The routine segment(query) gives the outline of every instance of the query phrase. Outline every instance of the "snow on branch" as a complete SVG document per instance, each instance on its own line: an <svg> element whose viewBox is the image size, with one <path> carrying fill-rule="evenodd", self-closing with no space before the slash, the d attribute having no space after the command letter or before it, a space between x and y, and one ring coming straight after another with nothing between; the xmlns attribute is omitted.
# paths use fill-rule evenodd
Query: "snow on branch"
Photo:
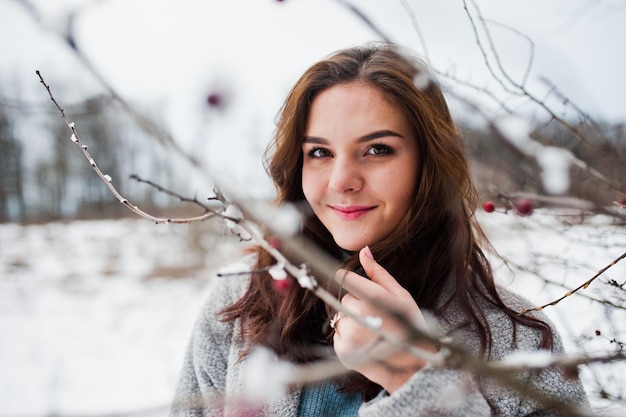
<svg viewBox="0 0 626 417"><path fill-rule="evenodd" d="M70 121L66 115L64 110L57 101L52 93L51 88L45 81L41 72L37 69L36 74L48 93L50 99L54 104L60 113L62 119L68 127L71 134L69 138L71 141L80 147L84 156L87 160L89 164L115 197L121 203L133 212L141 217L157 223L188 223L205 220L217 215L221 215L220 213L205 206L205 212L201 215L190 218L167 218L154 216L142 210L136 205L133 204L117 190L113 183L111 176L102 172L94 159L88 150L88 146L82 141L74 122Z"/></svg>
<svg viewBox="0 0 626 417"><path fill-rule="evenodd" d="M240 235L252 240L269 253L277 262L269 271L272 277L277 280L294 279L302 287L316 295L333 309L349 316L395 347L399 347L424 360L434 367L465 369L479 375L492 376L503 384L548 406L556 408L571 416L583 416L583 412L519 382L515 377L515 372L550 367L564 367L570 370L581 364L596 362L611 362L625 359L622 354L611 354L595 357L547 356L542 353L528 357L510 357L501 362L491 362L479 359L469 354L455 341L426 331L414 325L411 319L395 310L393 306L379 305L366 294L355 294L377 305L396 319L406 327L406 338L400 339L383 331L375 320L358 315L345 309L336 297L318 283L318 279L326 281L329 285L334 282L336 262L323 256L312 243L293 233L298 220L298 215L293 215L288 223L276 219L283 217L284 211L277 215L277 210L292 210L292 214L298 212L292 207L276 209L265 207L253 207L236 198L235 191L227 188L229 199L224 198L224 194L216 192L217 200L222 203L223 210L215 210L195 199L180 199L196 204L206 211L200 216L183 219L172 219L156 217L139 209L119 193L112 183L112 178L101 171L83 143L73 122L69 121L63 109L57 102L41 74L36 72L71 133L70 139L79 146L90 165L116 198L129 209L140 216L157 223L186 223L205 220L212 217L219 217ZM335 376L340 368L336 361L323 362L320 366L314 364L286 369L281 374L277 385L315 381ZM171 137L149 119L142 116L110 88L113 97L125 104L125 109L147 130L170 144L195 167L202 165L198 160L182 151ZM384 40L389 40L377 26L355 6L344 0L337 0L377 33ZM442 347L438 355L427 354L413 345L417 341L425 341ZM521 152L527 146L533 149L532 154L538 154L536 142L515 138L506 142L514 146L521 144ZM556 117L541 100L535 98L521 85L521 91ZM74 44L73 48L92 71L98 73ZM553 188L563 189L562 177ZM280 243L273 242L264 236L276 237ZM501 131L502 127L493 122L495 130ZM364 355L361 360L378 360ZM600 175L597 179L611 183ZM198 403L204 403L205 398L198 398ZM586 172L594 172L591 168L585 167ZM565 160L563 152L557 157ZM106 86L106 79L98 77Z"/></svg>
<svg viewBox="0 0 626 417"><path fill-rule="evenodd" d="M285 225L284 216L268 216L268 207L261 210L254 210L241 203L233 204L225 199L224 194L216 191L216 197L226 209L217 211L195 199L188 199L146 180L133 176L138 180L149 184L183 201L189 201L203 208L205 213L197 217L177 219L156 217L131 204L113 185L110 177L102 173L94 159L87 150L87 146L82 141L74 123L70 121L52 93L51 88L45 81L41 73L37 71L40 82L46 89L51 100L59 111L63 120L71 131L71 140L80 146L90 165L116 198L134 213L145 219L158 223L188 223L202 221L215 216L222 218L233 232L243 240L253 240L277 260L277 264L272 270L274 276L281 274L283 270L296 280L300 286L312 292L334 309L348 315L367 328L373 331L396 347L402 348L427 361L432 360L430 356L410 343L399 340L394 336L387 333L369 321L346 309L337 298L318 284L316 278L311 274L306 261L322 263L327 264L325 280L334 284L335 262L329 259L322 261L318 252L315 259L311 260L307 253L311 253L303 242L299 242L289 235L299 228ZM300 248L297 256L304 260L300 265L295 264L265 238L246 218L244 214L252 218L282 239L288 239L289 247ZM437 337L433 335L420 334L420 338L424 338L433 342L437 341ZM287 217L292 219L292 223L297 223L298 218L292 210ZM290 208L281 208L281 214ZM362 294L363 299L368 299L367 294ZM415 329L420 333L425 333L421 330Z"/></svg>
<svg viewBox="0 0 626 417"><path fill-rule="evenodd" d="M178 219L159 218L143 211L131 203L116 190L108 176L102 173L80 138L75 124L69 120L53 95L50 88L38 70L37 75L71 132L70 139L79 146L90 165L116 198L132 211L142 217L157 223L186 223L218 217L235 227L268 252L276 261L271 274L278 279L285 279L284 272L295 279L301 287L313 293L333 309L344 314L379 336L379 340L387 343L386 349L375 349L376 355L372 356L369 350L356 357L357 361L379 361L391 350L399 348L421 359L433 367L463 369L479 375L488 375L494 377L502 384L544 404L565 411L571 416L584 416L582 412L572 406L519 382L514 375L517 371L536 368L536 364L501 364L480 359L469 353L456 341L448 337L444 337L415 325L411 318L396 310L395 306L381 304L365 293L354 293L357 297L369 301L404 326L406 334L402 339L383 330L379 320L361 316L345 308L338 299L317 282L322 278L330 285L335 284L336 261L325 257L312 243L292 233L298 228L287 227L274 216L268 216L268 208L261 209L250 206L239 201L227 201L222 193L215 194L224 207L224 211L215 211L196 199L185 199L172 192L170 194L203 207L207 211L202 215L194 218ZM283 384L325 379L345 371L334 362L324 362L322 368L316 368L314 364L299 368L299 372L286 375L281 380ZM424 341L440 347L440 351L434 355L416 347L415 343ZM565 357L552 360L549 366L560 366L564 363L575 363ZM278 238L281 244L276 244L266 239L261 229ZM623 358L608 356L597 360L609 361ZM316 272L314 277L308 265L314 265Z"/></svg>

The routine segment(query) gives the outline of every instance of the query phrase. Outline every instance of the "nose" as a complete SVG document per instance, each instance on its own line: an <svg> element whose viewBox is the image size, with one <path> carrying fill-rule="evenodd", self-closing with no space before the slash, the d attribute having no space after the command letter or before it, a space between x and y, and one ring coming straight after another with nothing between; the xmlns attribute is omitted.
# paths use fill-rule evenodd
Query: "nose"
<svg viewBox="0 0 626 417"><path fill-rule="evenodd" d="M331 190L339 193L354 192L359 191L363 186L363 176L358 162L349 158L335 157L329 179L328 186Z"/></svg>

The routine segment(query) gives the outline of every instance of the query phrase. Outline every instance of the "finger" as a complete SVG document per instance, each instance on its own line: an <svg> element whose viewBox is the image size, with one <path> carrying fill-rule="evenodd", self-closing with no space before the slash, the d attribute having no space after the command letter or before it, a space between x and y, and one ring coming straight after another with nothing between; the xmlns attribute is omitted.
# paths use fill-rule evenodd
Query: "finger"
<svg viewBox="0 0 626 417"><path fill-rule="evenodd" d="M371 297L375 294L379 294L383 292L386 292L382 286L375 282L354 272L346 270L340 269L335 276L336 281L349 293L345 295L351 295L357 299L362 299L365 297Z"/></svg>
<svg viewBox="0 0 626 417"><path fill-rule="evenodd" d="M391 274L375 260L370 248L366 245L359 253L359 259L364 270L368 277L374 282L378 284L388 291L393 294L400 294L406 291L396 280Z"/></svg>

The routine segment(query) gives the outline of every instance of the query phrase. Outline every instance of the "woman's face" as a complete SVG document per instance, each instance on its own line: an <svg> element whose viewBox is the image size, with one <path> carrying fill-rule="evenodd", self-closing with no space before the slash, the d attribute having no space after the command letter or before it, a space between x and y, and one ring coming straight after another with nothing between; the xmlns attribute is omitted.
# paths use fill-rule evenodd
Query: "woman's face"
<svg viewBox="0 0 626 417"><path fill-rule="evenodd" d="M312 103L302 148L304 156L302 175L302 186L304 194L315 214L329 231L338 245L347 251L356 251L389 235L398 225L409 208L416 185L418 153L416 142L411 129L400 109L390 103L378 89L362 83L354 82L334 86L320 93Z"/></svg>

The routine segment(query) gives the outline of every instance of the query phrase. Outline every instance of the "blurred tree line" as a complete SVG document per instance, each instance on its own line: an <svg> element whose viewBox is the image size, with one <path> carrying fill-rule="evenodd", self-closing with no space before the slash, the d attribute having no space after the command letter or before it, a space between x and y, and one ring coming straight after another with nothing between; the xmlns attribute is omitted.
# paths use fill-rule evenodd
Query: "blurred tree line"
<svg viewBox="0 0 626 417"><path fill-rule="evenodd" d="M495 198L496 193L509 193L519 191L544 194L539 168L536 161L525 158L512 148L505 145L502 139L497 137L491 129L474 127L461 124L460 129L465 139L466 147L480 194L485 199ZM624 123L598 123L586 119L568 123L570 128L553 120L536 127L532 135L545 145L559 147L569 150L574 156L583 161L591 168L599 172L614 184L623 184L626 174L626 135ZM626 191L616 186L612 188L608 184L600 182L578 167L571 166L570 171L570 187L567 195L592 202L601 207L607 207L618 201L624 204L623 196Z"/></svg>
<svg viewBox="0 0 626 417"><path fill-rule="evenodd" d="M110 218L131 215L111 194L80 153L80 149L69 139L69 130L52 106L45 109L5 103L0 100L0 222L41 222L60 219ZM183 175L167 152L130 120L113 100L103 96L97 96L65 109L79 128L81 136L104 173L110 175L119 191L133 199L133 203L155 214L180 207L179 202L148 186L137 184L128 177L134 173L176 191L188 189L189 178ZM512 148L508 148L487 127L475 127L461 122L459 127L464 137L479 191L485 199L491 198L494 193L519 191L542 192L538 169L534 161L522 159ZM601 124L583 120L573 125L590 143L582 143L572 131L555 122L544 123L535 134L541 136L544 144L566 147L589 165L619 184L626 176L626 136L624 124ZM572 184L569 195L593 201L607 206L620 198L621 192L599 184L580 170L572 169Z"/></svg>
<svg viewBox="0 0 626 417"><path fill-rule="evenodd" d="M0 222L18 222L27 223L66 219L113 218L131 215L129 211L115 199L107 188L93 171L77 146L70 139L70 132L54 107L29 106L23 103L7 103L0 99ZM133 203L157 213L175 202L151 187L136 183L129 178L131 174L136 174L169 187L178 187L183 180L175 176L175 161L127 117L111 99L103 96L97 96L65 109L75 123L101 170L110 176L118 189L133 198Z"/></svg>

